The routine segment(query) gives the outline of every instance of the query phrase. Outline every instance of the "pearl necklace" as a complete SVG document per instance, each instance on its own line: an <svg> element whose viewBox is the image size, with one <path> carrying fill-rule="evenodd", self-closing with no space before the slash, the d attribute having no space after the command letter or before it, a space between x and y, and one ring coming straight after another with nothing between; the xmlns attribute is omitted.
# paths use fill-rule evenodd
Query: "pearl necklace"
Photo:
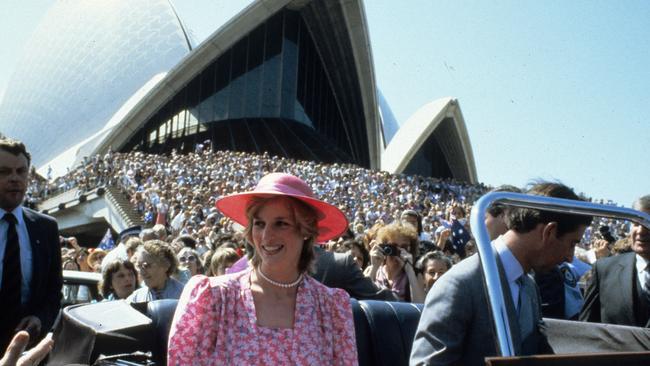
<svg viewBox="0 0 650 366"><path fill-rule="evenodd" d="M303 277L304 277L302 273L299 275L298 279L293 282L289 283L283 283L275 281L266 276L262 271L261 268L257 268L256 271L264 280L273 285L278 287L285 288L291 288L296 286L302 281Z"/></svg>

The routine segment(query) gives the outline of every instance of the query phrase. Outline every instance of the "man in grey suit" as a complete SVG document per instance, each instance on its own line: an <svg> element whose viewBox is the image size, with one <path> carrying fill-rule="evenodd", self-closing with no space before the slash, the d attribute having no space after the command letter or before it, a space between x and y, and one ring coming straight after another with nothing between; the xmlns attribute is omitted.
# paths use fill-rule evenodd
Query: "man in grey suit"
<svg viewBox="0 0 650 366"><path fill-rule="evenodd" d="M631 230L632 252L601 259L596 262L592 271L592 276L586 292L585 301L579 320L642 327L650 327L650 272L650 230L640 225L633 224ZM633 205L634 209L650 214L650 194L636 200Z"/></svg>
<svg viewBox="0 0 650 366"><path fill-rule="evenodd" d="M543 326L537 288L528 274L531 270L543 270L551 268L565 260L572 260L575 246L580 240L584 231L591 221L590 217L511 207L506 213L507 232L493 241L509 319L515 354L526 355L552 352L542 331ZM478 255L474 255L456 265L436 282L428 294L413 345L410 361L411 365L484 365L484 358L497 355L496 337L487 299L484 280ZM578 196L569 187L556 183L537 183L526 193L538 195L578 200Z"/></svg>

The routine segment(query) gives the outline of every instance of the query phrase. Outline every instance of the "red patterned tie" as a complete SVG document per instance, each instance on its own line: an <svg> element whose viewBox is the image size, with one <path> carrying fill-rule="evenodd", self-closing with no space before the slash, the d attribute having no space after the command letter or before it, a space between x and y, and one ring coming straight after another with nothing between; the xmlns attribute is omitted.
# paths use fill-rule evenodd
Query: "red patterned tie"
<svg viewBox="0 0 650 366"><path fill-rule="evenodd" d="M3 218L8 224L6 236L6 243L3 261L2 280L0 291L0 296L3 310L0 316L0 349L4 350L13 335L13 331L21 317L21 295L22 277L20 257L20 250L16 228L17 221L14 215L10 213L6 213Z"/></svg>

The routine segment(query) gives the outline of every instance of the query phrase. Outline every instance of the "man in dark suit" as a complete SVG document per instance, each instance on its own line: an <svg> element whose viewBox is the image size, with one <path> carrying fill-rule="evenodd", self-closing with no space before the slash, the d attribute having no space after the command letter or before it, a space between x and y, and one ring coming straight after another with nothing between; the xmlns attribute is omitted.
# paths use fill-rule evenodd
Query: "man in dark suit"
<svg viewBox="0 0 650 366"><path fill-rule="evenodd" d="M61 258L57 224L54 219L21 206L26 192L31 158L23 143L14 140L4 139L0 141L0 298L2 302L2 312L0 312L0 349L4 350L16 332L23 330L28 331L32 343L38 340L43 333L47 332L52 325L60 307L62 281Z"/></svg>
<svg viewBox="0 0 650 366"><path fill-rule="evenodd" d="M633 224L631 228L632 252L601 259L596 262L592 270L592 276L586 292L585 301L579 320L643 327L650 327L650 268L650 230L640 225ZM634 209L650 214L650 194L636 200L633 205Z"/></svg>
<svg viewBox="0 0 650 366"><path fill-rule="evenodd" d="M344 289L352 297L360 300L365 299L398 301L396 294L392 291L388 289L380 289L373 283L369 277L364 276L359 267L356 263L351 255L347 253L336 253L324 250L321 246L315 246L315 271L311 276L328 287Z"/></svg>
<svg viewBox="0 0 650 366"><path fill-rule="evenodd" d="M538 290L529 274L531 270L539 271L552 268L563 261L572 259L575 246L580 240L584 231L591 221L590 217L521 208L509 208L506 213L507 232L494 240L492 244L497 255L497 265L503 289L515 354L526 355L552 352L545 336L542 331L543 325ZM496 337L488 303L479 257L474 255L457 264L436 282L428 293L415 337L410 360L410 365L484 365L484 357L497 355ZM530 194L578 200L578 196L569 187L556 183L537 183L526 193Z"/></svg>

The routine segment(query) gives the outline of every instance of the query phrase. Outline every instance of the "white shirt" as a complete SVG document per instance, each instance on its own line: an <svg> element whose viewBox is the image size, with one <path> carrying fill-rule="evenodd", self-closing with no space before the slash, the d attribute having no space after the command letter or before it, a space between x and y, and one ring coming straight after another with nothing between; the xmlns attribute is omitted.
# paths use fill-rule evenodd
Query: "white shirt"
<svg viewBox="0 0 650 366"><path fill-rule="evenodd" d="M643 291L644 289L644 284L645 276L646 276L644 273L646 270L650 261L649 261L637 254L636 255L636 267L637 275L640 286L639 288Z"/></svg>
<svg viewBox="0 0 650 366"><path fill-rule="evenodd" d="M16 230L19 242L22 278L21 295L21 303L26 304L29 298L30 292L30 286L32 275L32 250L30 240L24 218L22 206L19 206L10 212L17 218ZM7 232L9 224L1 218L8 212L0 208L0 287L2 283L3 264L7 240Z"/></svg>
<svg viewBox="0 0 650 366"><path fill-rule="evenodd" d="M516 280L524 274L523 268L504 242L501 235L492 242L492 243L502 263L513 301L514 306L517 311L520 287Z"/></svg>

